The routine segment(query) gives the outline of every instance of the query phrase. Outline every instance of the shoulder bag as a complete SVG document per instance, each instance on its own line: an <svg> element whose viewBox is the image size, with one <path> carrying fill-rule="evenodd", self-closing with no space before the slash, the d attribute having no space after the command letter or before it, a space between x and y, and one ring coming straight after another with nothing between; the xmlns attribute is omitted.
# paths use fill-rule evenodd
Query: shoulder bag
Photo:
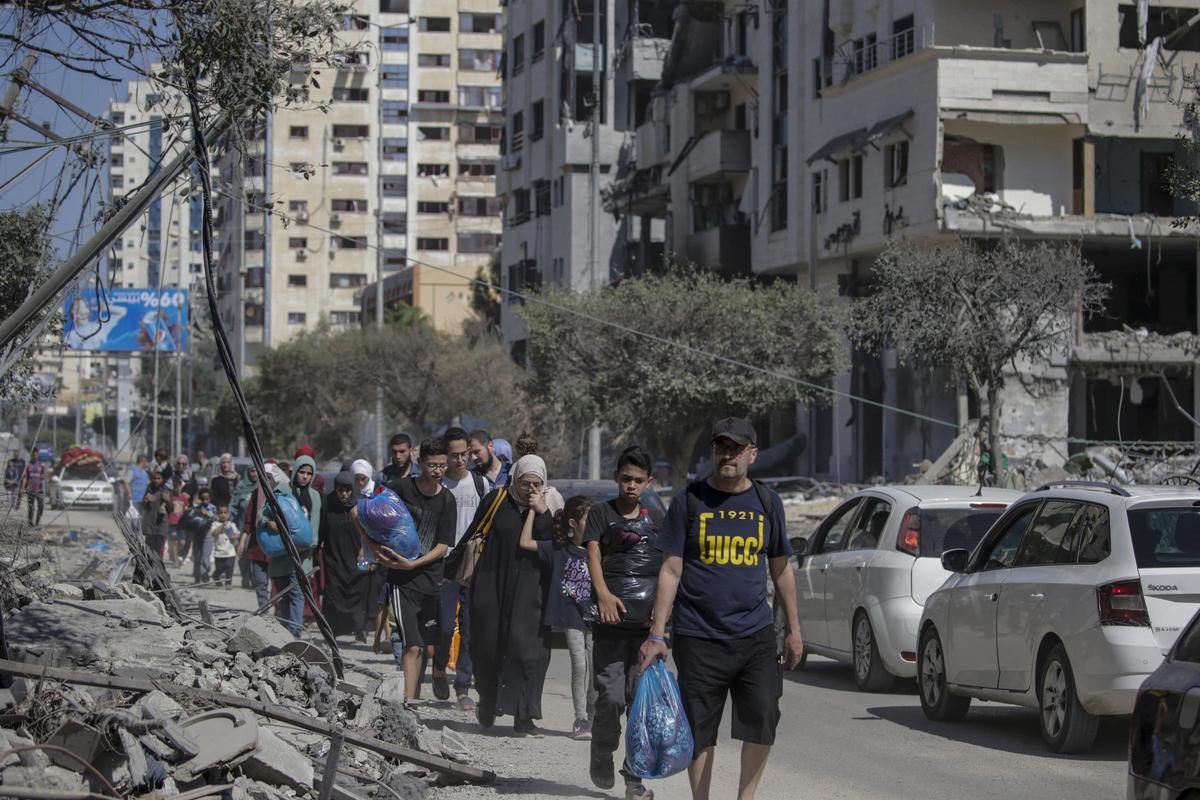
<svg viewBox="0 0 1200 800"><path fill-rule="evenodd" d="M500 488L482 520L478 529L465 541L461 545L463 551L454 574L455 580L462 586L469 586L479 561L496 515L507 495L506 489Z"/></svg>

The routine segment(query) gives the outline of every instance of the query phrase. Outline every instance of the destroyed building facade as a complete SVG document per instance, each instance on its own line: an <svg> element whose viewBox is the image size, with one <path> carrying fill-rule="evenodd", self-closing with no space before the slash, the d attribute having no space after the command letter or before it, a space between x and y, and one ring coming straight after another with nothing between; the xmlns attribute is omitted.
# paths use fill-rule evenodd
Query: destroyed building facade
<svg viewBox="0 0 1200 800"><path fill-rule="evenodd" d="M1172 193L1167 180L1174 158L1188 157L1179 138L1186 130L1182 104L1192 96L1186 82L1200 63L1200 1L1122 3L1115 0L800 0L752 5L729 1L679 4L660 81L648 95L634 92L634 130L622 130L621 157L605 187L606 208L616 217L617 236L662 228L664 244L656 251L629 237L610 248L628 254L624 272L637 272L662 256L733 274L789 276L840 302L863 290L874 259L891 239L930 241L957 236L1076 242L1112 288L1104 317L1082 321L1053 364L1025 365L1037 380L1033 393L1014 379L1006 392L1002 434L1009 454L1054 465L1095 441L1194 442L1198 433L1176 406L1197 415L1197 229L1175 224L1197 208ZM833 408L780 414L772 424L773 442L800 433L808 443L795 464L802 472L831 480L900 479L921 459L937 459L955 432L841 398ZM902 366L889 353L878 359L856 353L835 389L964 424L974 414L965 392Z"/></svg>

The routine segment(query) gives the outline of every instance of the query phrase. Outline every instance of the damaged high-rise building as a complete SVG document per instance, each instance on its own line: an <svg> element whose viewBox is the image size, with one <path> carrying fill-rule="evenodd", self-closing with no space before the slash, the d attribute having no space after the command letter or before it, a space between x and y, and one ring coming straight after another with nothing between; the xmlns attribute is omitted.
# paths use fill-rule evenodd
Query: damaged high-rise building
<svg viewBox="0 0 1200 800"><path fill-rule="evenodd" d="M1109 0L801 0L762 2L556 2L516 3L506 9L506 117L504 276L510 288L552 282L583 289L675 259L732 274L790 277L842 302L864 290L873 262L889 241L1014 236L1026 241L1076 242L1112 289L1104 316L1082 321L1055 361L1031 368L1037 383L1009 381L1002 432L1009 454L1056 465L1093 441L1195 442L1198 433L1183 412L1200 418L1200 374L1197 369L1199 230L1178 223L1197 209L1168 187L1172 162L1182 157L1188 79L1200 64L1200 0L1125 3ZM843 398L830 408L778 414L770 426L772 442L795 438L794 468L829 479L900 478L946 449L955 431ZM883 357L855 353L836 390L963 424L976 413L961 390ZM600 36L600 119L597 148L590 139L593 30ZM589 251L589 180L597 179L602 209ZM545 47L562 57L537 61Z"/></svg>

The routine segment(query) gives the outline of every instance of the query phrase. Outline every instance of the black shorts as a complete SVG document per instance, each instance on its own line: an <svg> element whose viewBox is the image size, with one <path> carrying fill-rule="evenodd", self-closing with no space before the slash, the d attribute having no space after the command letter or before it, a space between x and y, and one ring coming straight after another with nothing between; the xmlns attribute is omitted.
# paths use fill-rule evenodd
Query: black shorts
<svg viewBox="0 0 1200 800"><path fill-rule="evenodd" d="M718 640L675 635L673 643L673 655L679 674L679 683L685 709L695 742L695 753L717 744L719 728L727 696L731 696L733 709L731 732L733 738L754 744L773 745L780 716L779 702L782 694L782 669L777 657L773 626L769 626L749 637L730 640Z"/></svg>
<svg viewBox="0 0 1200 800"><path fill-rule="evenodd" d="M392 607L395 612L399 635L404 647L437 645L440 635L440 594L429 595L415 591L408 587L388 584Z"/></svg>

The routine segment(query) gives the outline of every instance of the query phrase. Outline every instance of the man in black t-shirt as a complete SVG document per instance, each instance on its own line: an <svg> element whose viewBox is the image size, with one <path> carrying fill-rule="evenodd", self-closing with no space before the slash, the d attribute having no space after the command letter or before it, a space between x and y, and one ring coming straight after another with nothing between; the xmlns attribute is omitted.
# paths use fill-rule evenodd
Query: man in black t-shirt
<svg viewBox="0 0 1200 800"><path fill-rule="evenodd" d="M404 559L389 548L379 546L376 551L380 563L389 568L390 597L402 649L401 663L405 676L405 701L416 700L425 656L432 656L440 634L440 587L443 577L443 558L455 541L457 510L453 494L442 486L442 478L447 468L447 448L441 440L435 438L422 441L418 462L420 477L401 477L388 485L402 499L412 516L420 542L421 555L415 560Z"/></svg>
<svg viewBox="0 0 1200 800"><path fill-rule="evenodd" d="M641 670L668 654L664 637L668 618L672 618L674 655L685 712L694 737L693 761L688 768L693 798L708 798L719 725L727 697L733 700L732 738L743 740L738 798L753 799L764 770L779 720L782 678L767 591L767 576L774 582L776 602L782 605L788 625L784 657L789 668L795 668L803 652L783 506L777 494L747 477L758 454L755 430L746 420L725 417L714 425L710 442L714 472L707 480L690 484L674 498L657 540L664 557L650 634L641 648Z"/></svg>

